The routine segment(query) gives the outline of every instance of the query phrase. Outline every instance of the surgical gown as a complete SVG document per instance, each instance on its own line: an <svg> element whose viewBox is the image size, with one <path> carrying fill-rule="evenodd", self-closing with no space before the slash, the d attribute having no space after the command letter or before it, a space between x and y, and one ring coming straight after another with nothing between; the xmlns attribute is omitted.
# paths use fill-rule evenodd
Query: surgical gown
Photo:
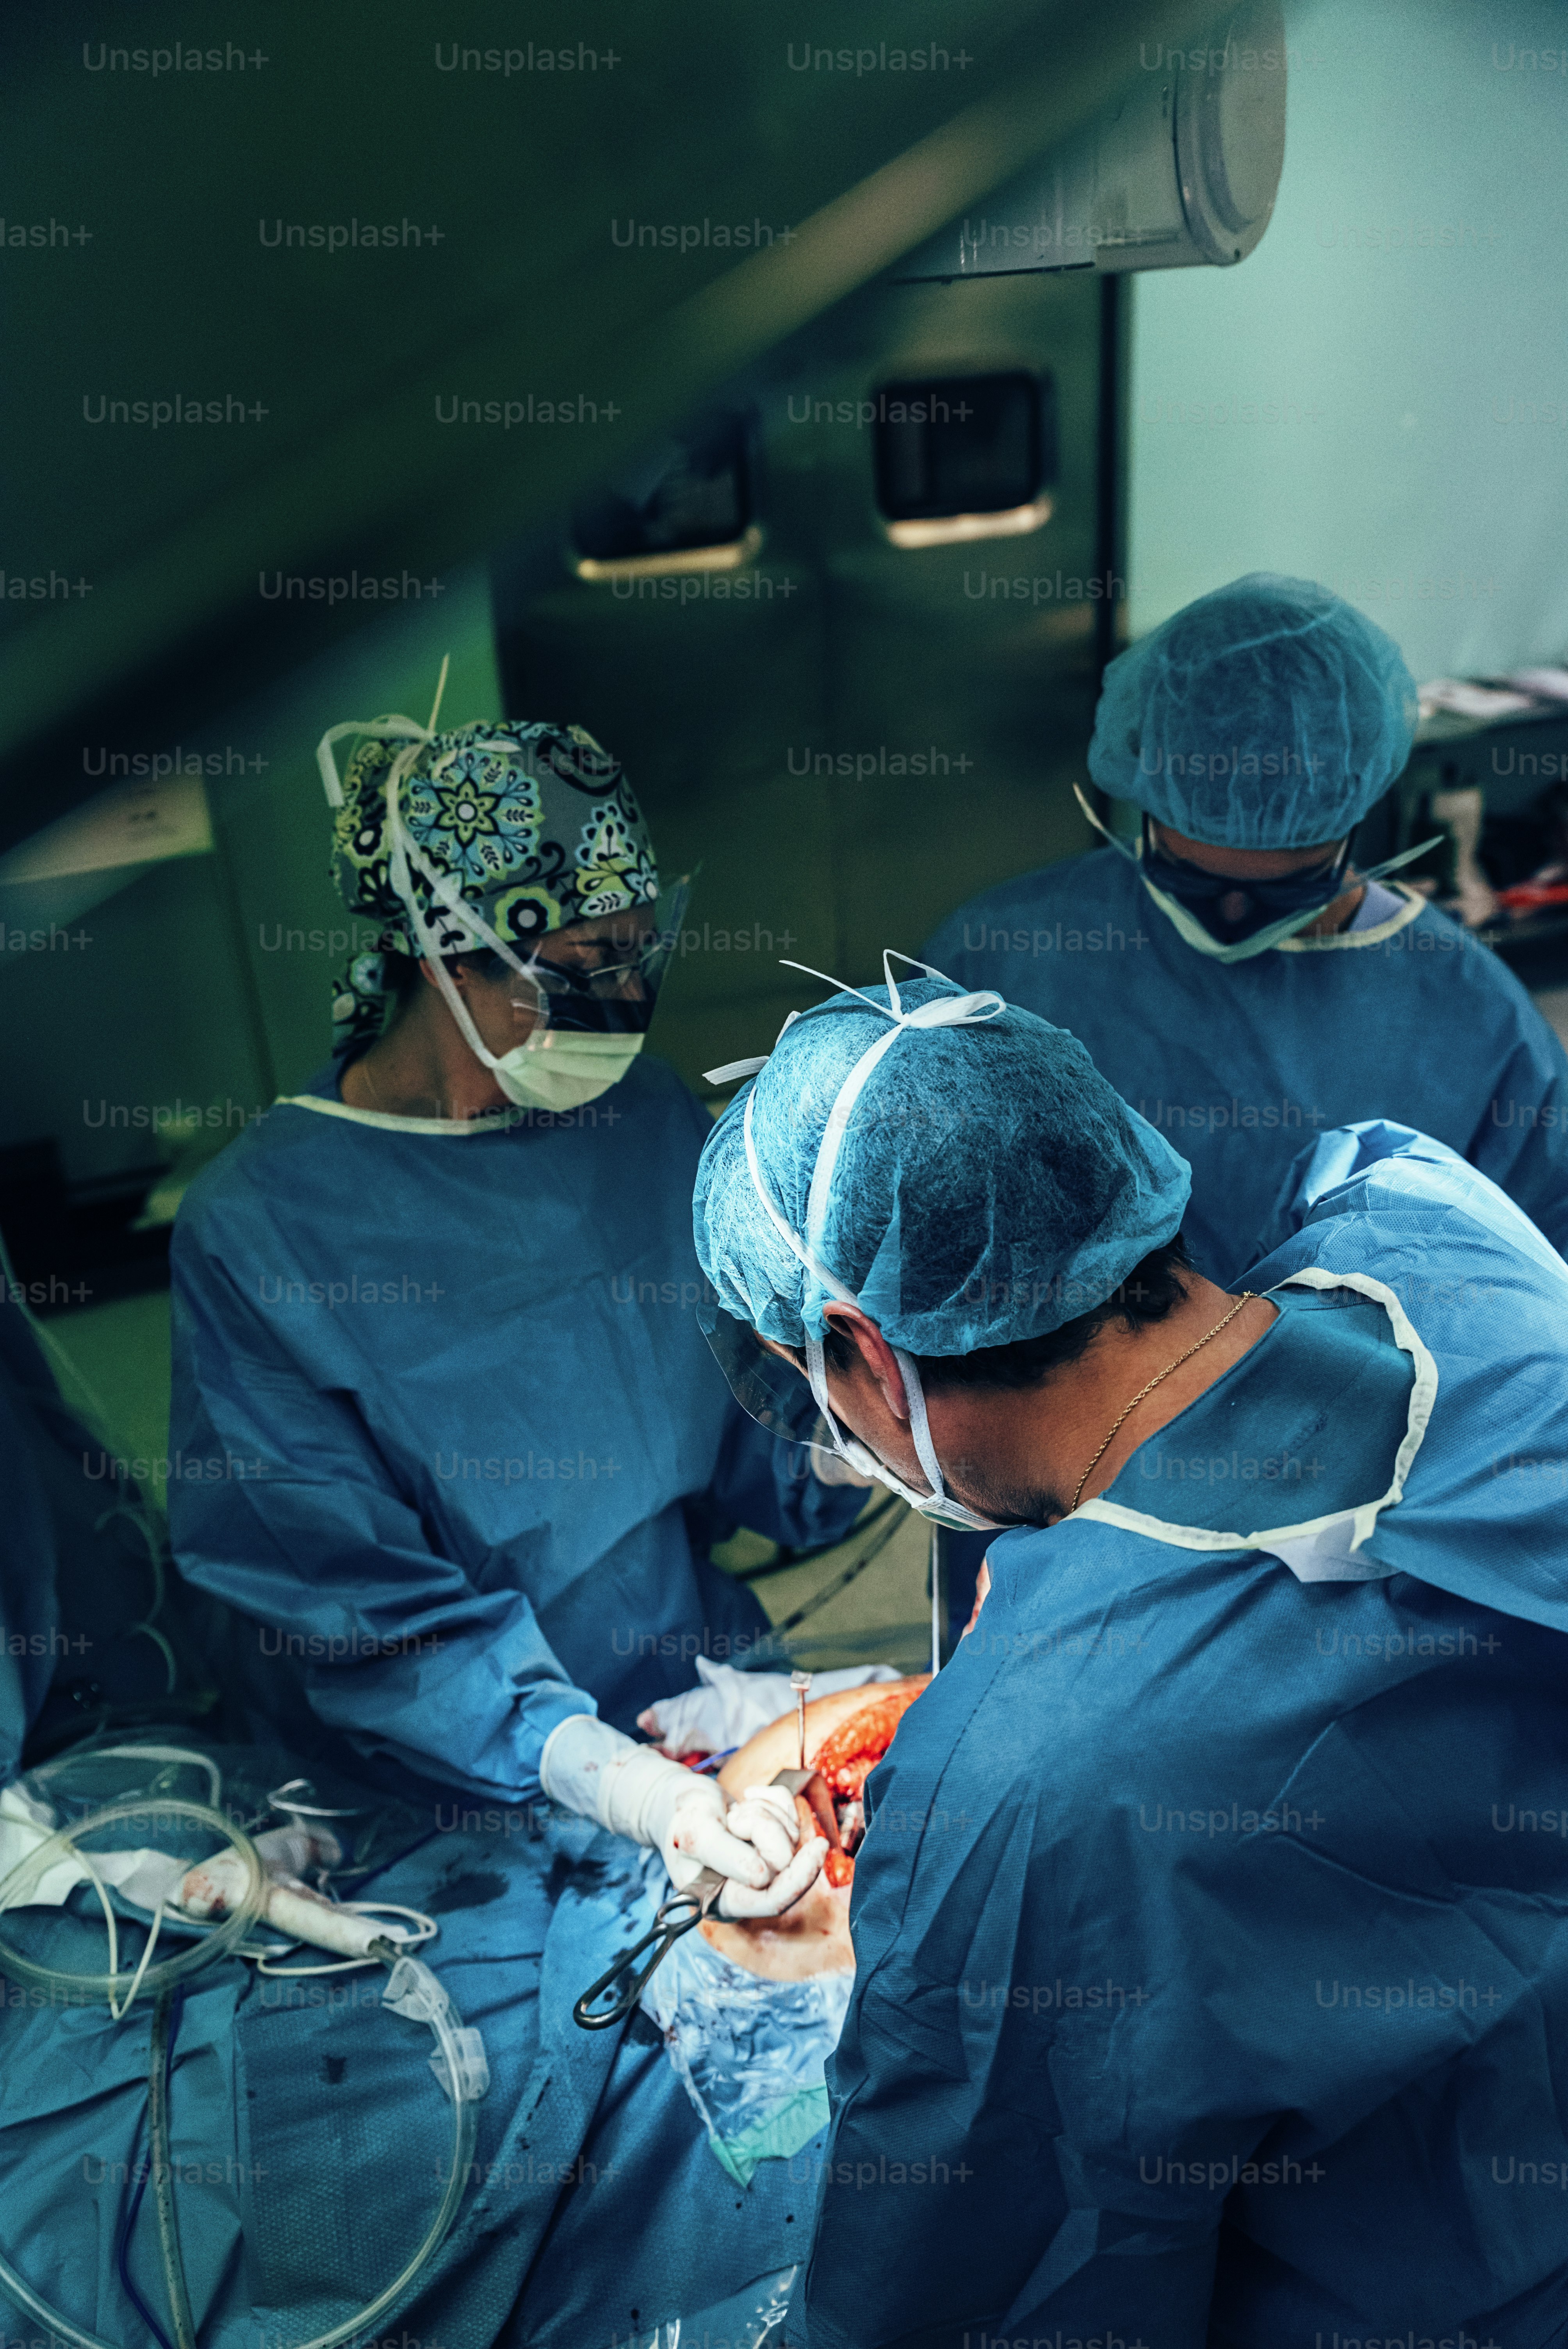
<svg viewBox="0 0 1568 2349"><path fill-rule="evenodd" d="M372 1805L346 1833L359 1868L345 1894L417 1907L440 1928L420 1953L484 2047L490 2083L475 2107L476 2142L452 2233L400 2300L360 2333L395 2349L567 2349L649 2343L664 2324L687 2342L752 2342L725 2306L797 2261L810 2211L810 2153L763 2162L744 2192L720 2168L658 2033L641 2014L623 2032L585 2033L571 2019L574 1999L649 1922L652 1904L637 1847L542 1806L470 1808L453 1797L430 1834L428 1815ZM429 2027L383 2007L386 1972L294 1973L325 1953L304 1951L266 1973L231 1955L190 1978L172 2013L169 2103L177 2231L201 2349L284 2349L346 2321L397 2277L428 2227L452 2159L451 2105L431 2075ZM147 2083L150 2002L142 1995L117 2023L105 2003L61 1983L59 1996L0 1977L0 2261L98 2340L139 2349L153 2338L127 2286L158 2314L166 2305L153 2195L135 2193L148 2158ZM101 1970L107 1947L97 1900L78 1890L68 1909L10 1910L3 1920L5 1943L65 1971ZM269 1745L226 1749L201 1742L231 1816L253 1818L299 1761ZM143 1788L157 1772L126 1755L85 1762L76 1791ZM0 2331L12 2349L50 2338L0 2282ZM164 1770L162 1791L207 1800L205 1773ZM144 1911L119 1947L132 1965L148 1921ZM355 1789L322 1775L321 1800L351 1801ZM167 1920L153 1962L172 1952Z"/></svg>
<svg viewBox="0 0 1568 2349"><path fill-rule="evenodd" d="M816 2349L999 2349L1008 2342L1138 2341L1171 2349L1344 2341L1557 2343L1568 2320L1568 1578L1563 1502L1568 1470L1568 1272L1496 1189L1425 1139L1378 1127L1325 1138L1253 1288L1295 1280L1280 1318L1247 1356L1130 1457L1107 1493L1059 1524L993 1540L991 1588L975 1630L905 1721L870 1786L874 1816L855 1872L856 1993L830 2075L833 2109L812 2258L791 2333Z"/></svg>
<svg viewBox="0 0 1568 2349"><path fill-rule="evenodd" d="M1317 1133L1371 1117L1388 1117L1443 1141L1507 1190L1561 1251L1568 1252L1568 1057L1517 980L1493 955L1408 891L1388 920L1318 941L1299 938L1252 958L1223 966L1187 945L1149 896L1130 862L1109 847L1005 884L954 912L923 949L923 958L967 987L988 987L1078 1035L1108 1081L1191 1163L1192 1197L1185 1229L1201 1269L1227 1287L1252 1258L1254 1240L1293 1159Z"/></svg>
<svg viewBox="0 0 1568 2349"><path fill-rule="evenodd" d="M180 1572L230 1610L212 1633L214 1668L242 1712L299 1750L409 1792L415 1780L515 1802L538 1791L538 1755L552 1727L593 1704L622 1729L651 1701L693 1684L696 1655L744 1662L767 1628L755 1597L707 1560L706 1543L742 1523L795 1543L829 1540L846 1526L864 1495L820 1485L803 1451L775 1444L734 1404L698 1327L689 1201L707 1116L669 1069L646 1060L587 1109L467 1132L344 1112L335 1071L256 1123L191 1188L174 1232L170 1525Z"/></svg>

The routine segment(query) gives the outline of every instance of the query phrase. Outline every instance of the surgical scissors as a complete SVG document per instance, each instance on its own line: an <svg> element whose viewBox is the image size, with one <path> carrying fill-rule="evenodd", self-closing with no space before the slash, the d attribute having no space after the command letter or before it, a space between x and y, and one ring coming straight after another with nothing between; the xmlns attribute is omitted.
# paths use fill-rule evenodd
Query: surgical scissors
<svg viewBox="0 0 1568 2349"><path fill-rule="evenodd" d="M572 2012L578 2026L590 2030L610 2027L623 2021L634 2008L645 1986L676 1940L700 1923L709 1913L727 1880L719 1871L705 1867L686 1889L675 1894L656 1910L652 1927L640 1940L621 1953L610 1967L576 2002ZM593 2002L603 1994L634 1966L635 1961L655 1943L653 1954L609 2007L592 2012Z"/></svg>
<svg viewBox="0 0 1568 2349"><path fill-rule="evenodd" d="M705 1867L684 1891L676 1893L656 1910L651 1930L620 1955L612 1965L576 2002L573 2010L574 2021L584 2029L607 2028L624 2020L636 2004L642 1991L676 1940L707 1917L728 1879L718 1871ZM843 1848L830 1790L818 1770L803 1767L779 1771L769 1783L805 1801L817 1821L818 1828L831 1847ZM659 1946L611 2007L590 2013L593 2001L603 1993L655 1942ZM799 1683L809 1685L810 1676L798 1674L791 1678L800 1700L802 1764L804 1760L803 1694ZM670 1922L675 1911L684 1909L690 1912Z"/></svg>

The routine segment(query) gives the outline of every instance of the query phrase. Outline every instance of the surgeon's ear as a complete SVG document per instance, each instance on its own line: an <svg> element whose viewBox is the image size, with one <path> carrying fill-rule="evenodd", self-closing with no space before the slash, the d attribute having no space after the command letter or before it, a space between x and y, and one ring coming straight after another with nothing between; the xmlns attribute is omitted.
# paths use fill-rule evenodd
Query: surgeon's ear
<svg viewBox="0 0 1568 2349"><path fill-rule="evenodd" d="M853 1307L830 1303L823 1310L830 1327L858 1354L861 1369L875 1381L890 1412L901 1422L909 1422L910 1413L902 1375L895 1356L876 1324Z"/></svg>

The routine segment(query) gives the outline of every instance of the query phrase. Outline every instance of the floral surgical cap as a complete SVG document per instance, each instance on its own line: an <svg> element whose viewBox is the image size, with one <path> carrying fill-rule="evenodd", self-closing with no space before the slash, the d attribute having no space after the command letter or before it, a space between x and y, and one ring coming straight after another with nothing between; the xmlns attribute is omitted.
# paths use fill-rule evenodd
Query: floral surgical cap
<svg viewBox="0 0 1568 2349"><path fill-rule="evenodd" d="M415 844L499 936L525 958L542 937L567 926L656 899L658 882L652 841L619 762L580 727L516 720L480 721L423 741L400 789L403 820ZM392 876L387 785L394 762L409 749L404 734L366 730L343 776L334 838L333 877L347 908L382 923L377 951L357 953L334 988L334 1050L338 1053L380 1034L386 1008L385 952L418 957L423 952ZM484 941L436 891L413 860L408 869L421 915L445 954L482 950Z"/></svg>

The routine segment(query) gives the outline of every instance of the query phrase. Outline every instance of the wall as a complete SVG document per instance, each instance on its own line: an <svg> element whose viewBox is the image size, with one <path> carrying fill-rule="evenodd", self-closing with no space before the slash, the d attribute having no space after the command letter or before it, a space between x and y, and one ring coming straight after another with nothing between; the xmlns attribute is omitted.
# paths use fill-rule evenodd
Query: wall
<svg viewBox="0 0 1568 2349"><path fill-rule="evenodd" d="M1133 633L1140 634L1191 597L1252 568L1271 568L1319 578L1363 606L1394 634L1417 676L1489 672L1568 651L1568 316L1563 298L1563 222L1568 212L1568 12L1546 0L1323 0L1293 10L1287 151L1276 213L1257 252L1237 268L1145 276L1134 284L1130 571Z"/></svg>
<svg viewBox="0 0 1568 2349"><path fill-rule="evenodd" d="M454 657L442 716L451 723L500 714L486 576L456 574L437 602L408 605L295 671L273 691L235 710L224 725L179 746L241 770L208 781L216 851L150 868L81 914L59 950L6 956L0 967L0 1018L5 1022L7 1081L0 1101L0 1145L51 1134L58 1138L68 1181L98 1181L168 1161L178 1111L217 1112L216 1133L233 1133L282 1091L296 1088L329 1054L331 978L343 962L344 910L327 874L331 825L314 750L329 723L397 709L426 719L443 653ZM116 746L156 751L171 744Z"/></svg>
<svg viewBox="0 0 1568 2349"><path fill-rule="evenodd" d="M624 760L669 874L700 864L685 946L661 1001L653 1043L695 1083L707 1067L769 1048L788 1010L821 999L821 983L779 967L786 957L859 985L880 978L882 947L914 953L943 915L990 881L1090 844L1069 789L1083 765L1094 700L1100 287L1089 275L1000 278L942 288L891 286L846 308L830 333L779 355L757 397L762 560L737 583L674 580L583 584L564 570L501 601L502 664L514 712L577 718ZM910 550L890 545L876 519L872 431L856 417L888 382L1019 368L1051 374L1056 387L1060 467L1050 520L1032 533Z"/></svg>

